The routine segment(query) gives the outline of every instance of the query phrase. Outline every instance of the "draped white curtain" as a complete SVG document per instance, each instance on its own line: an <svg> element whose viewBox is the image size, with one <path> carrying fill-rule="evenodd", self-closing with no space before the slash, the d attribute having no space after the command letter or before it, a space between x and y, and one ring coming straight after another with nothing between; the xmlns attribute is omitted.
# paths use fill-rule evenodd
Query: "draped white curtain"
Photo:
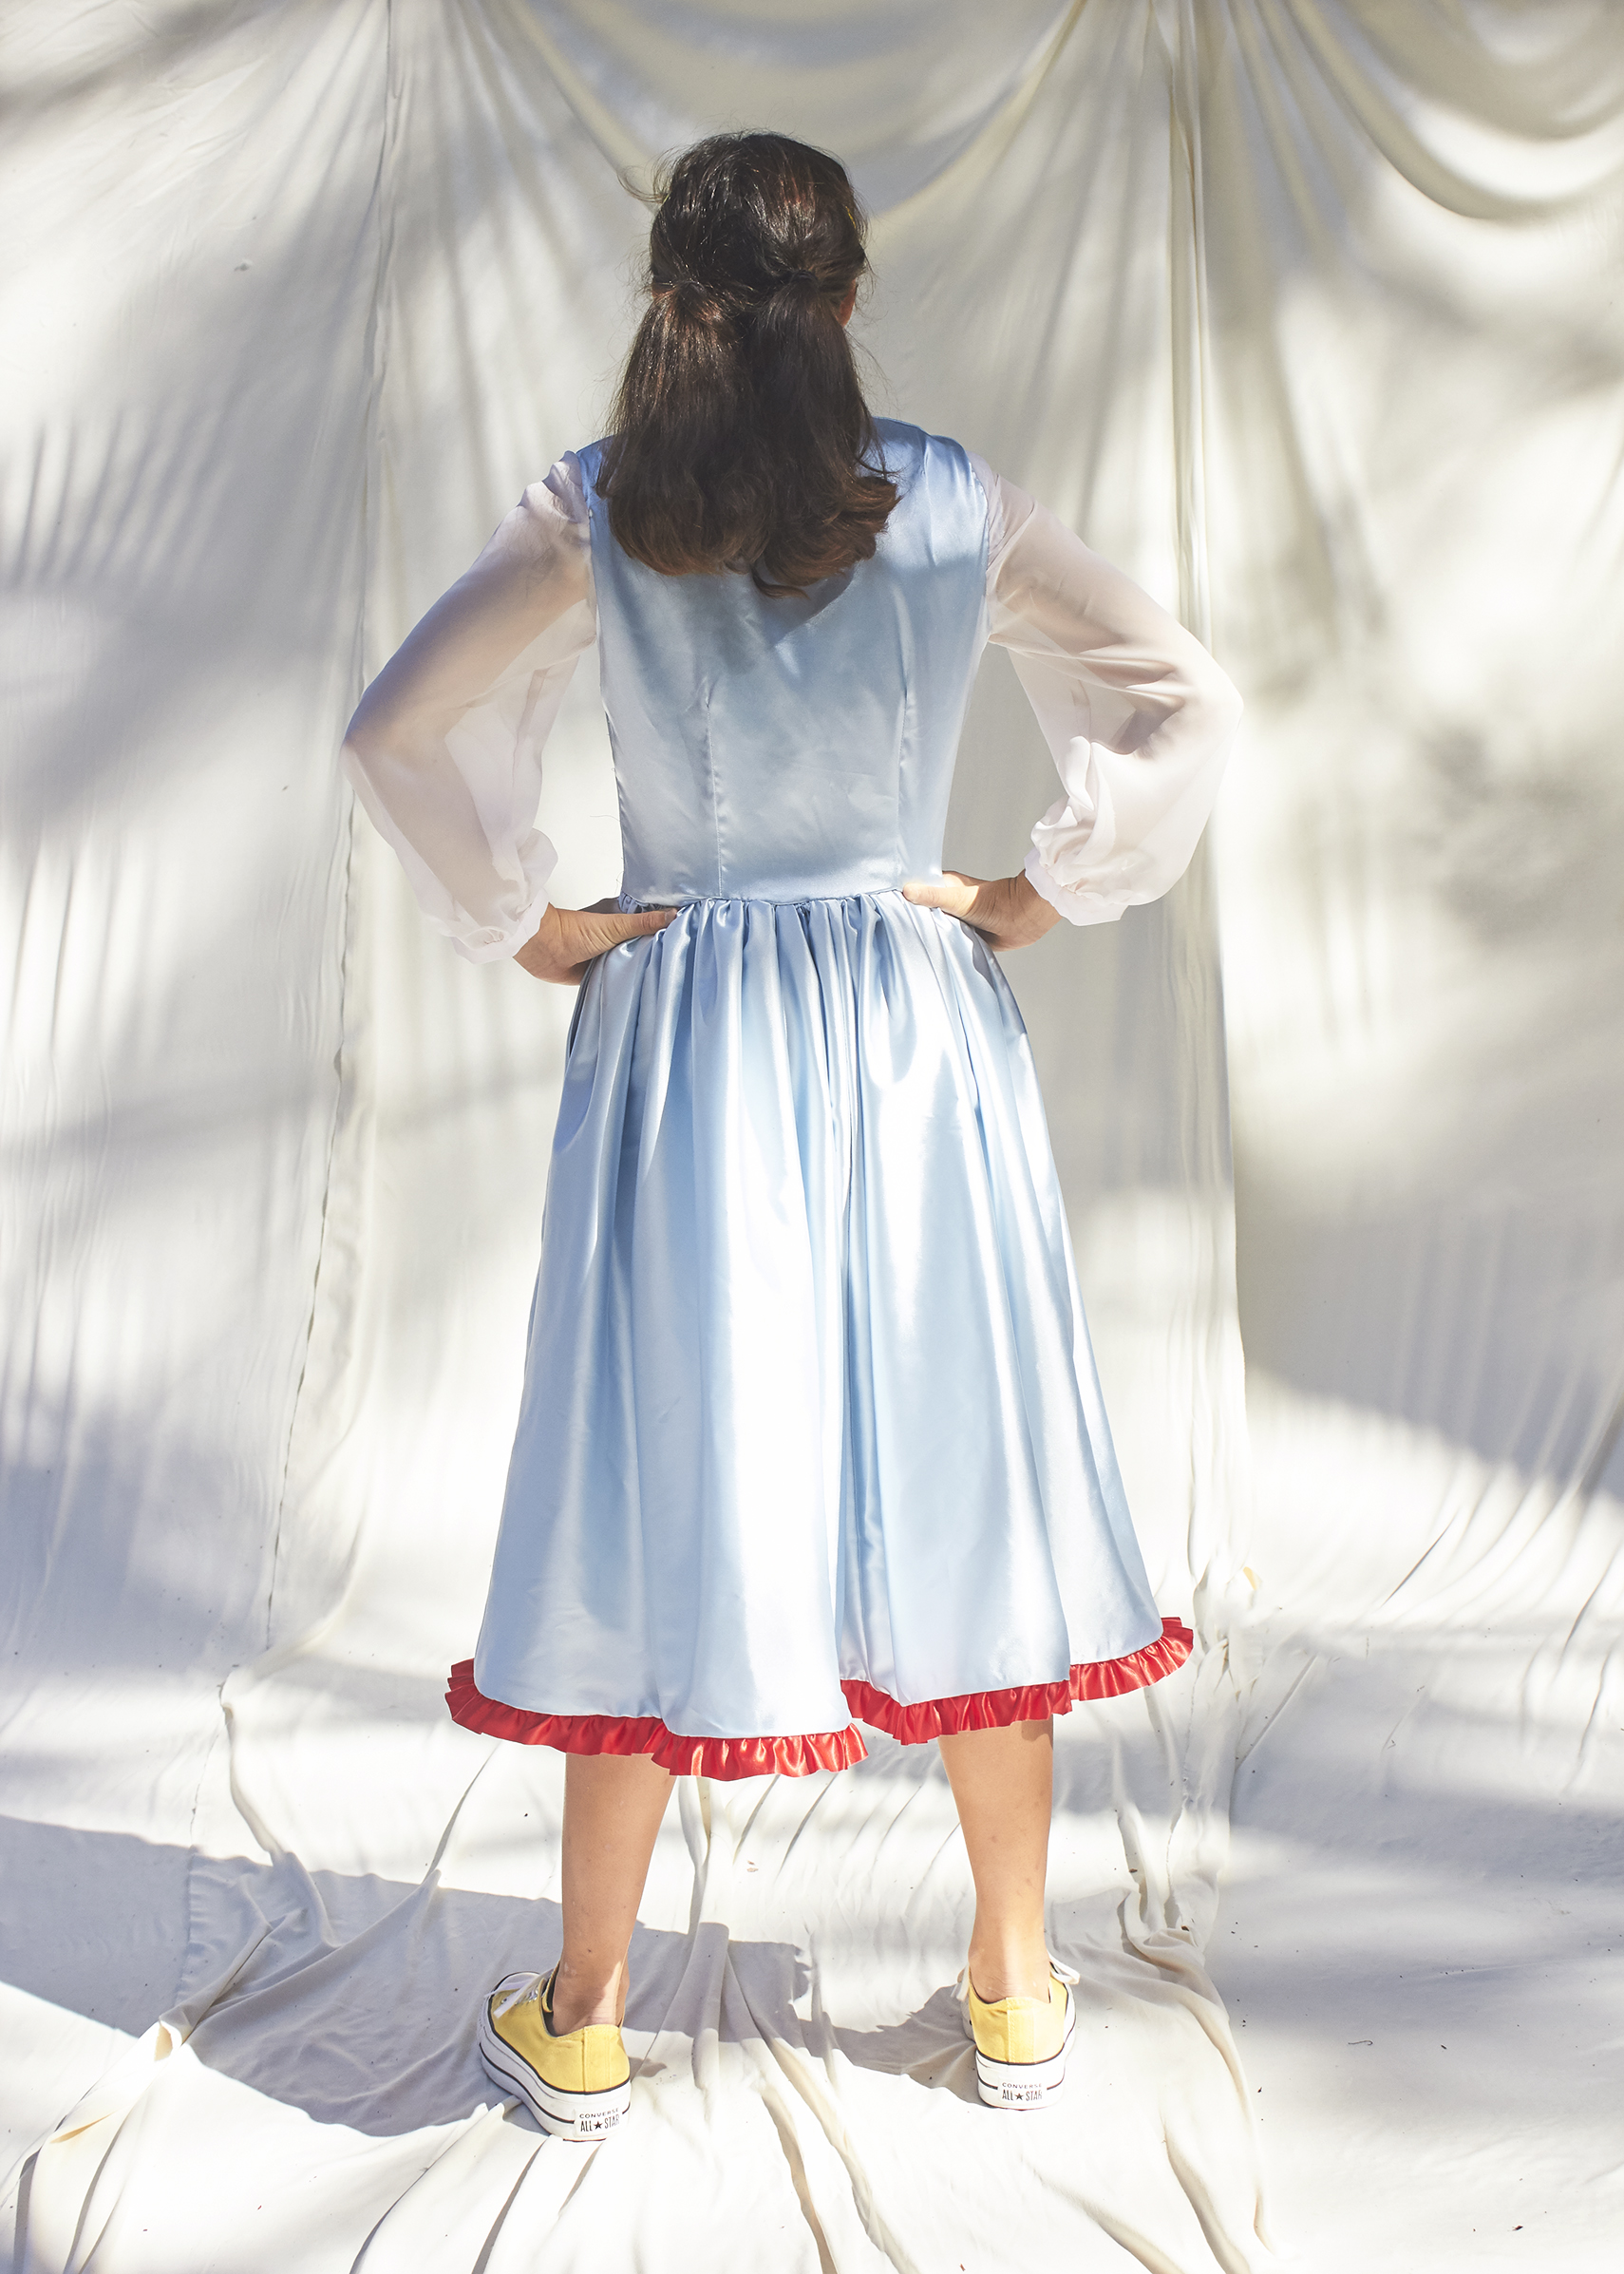
<svg viewBox="0 0 1624 2274"><path fill-rule="evenodd" d="M1607 0L905 0L652 6L646 0L170 0L68 10L28 0L5 29L5 911L14 961L8 1052L0 2113L20 2268L777 2266L1262 2268L1267 2232L1317 2266L1609 2264L1618 2229L1615 1880L1624 1772L1624 1008L1617 626L1624 22ZM553 458L595 435L630 322L644 214L616 177L719 124L771 123L840 151L872 208L877 290L859 322L877 408L952 433L1050 504L1207 638L1249 699L1244 742L1198 866L1167 900L1010 961L1034 1037L1128 1488L1164 1608L1193 1612L1205 1648L1179 1681L1062 1725L1051 1931L1087 1993L1070 2102L1039 2127L982 2117L944 1986L961 1961L971 1890L935 1756L885 1747L840 1781L684 1790L666 1825L633 1955L636 2127L583 2166L494 2107L471 2052L471 1997L557 1936L558 1766L455 1730L439 1690L477 1622L514 1411L568 996L453 957L349 801L334 751L359 686ZM1003 657L975 693L948 851L983 874L1016 864L1052 771ZM615 888L618 852L606 746L584 671L550 749L542 809L565 901Z"/></svg>

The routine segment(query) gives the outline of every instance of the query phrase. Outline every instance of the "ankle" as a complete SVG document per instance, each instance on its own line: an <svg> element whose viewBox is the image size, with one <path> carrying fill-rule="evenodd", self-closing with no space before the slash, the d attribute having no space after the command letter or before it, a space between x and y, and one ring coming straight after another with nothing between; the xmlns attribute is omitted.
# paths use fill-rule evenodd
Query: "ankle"
<svg viewBox="0 0 1624 2274"><path fill-rule="evenodd" d="M624 1961L606 1971L600 1966L573 1965L567 1958L560 1960L554 1980L551 2002L552 2023L555 2033L562 2035L585 2026L617 2026L623 2017L628 1981L627 1970Z"/></svg>
<svg viewBox="0 0 1624 2274"><path fill-rule="evenodd" d="M985 2003L996 2003L1010 1997L1047 2000L1051 1968L1041 1928L1036 1934L973 1934L969 1955L969 1977L977 1997Z"/></svg>

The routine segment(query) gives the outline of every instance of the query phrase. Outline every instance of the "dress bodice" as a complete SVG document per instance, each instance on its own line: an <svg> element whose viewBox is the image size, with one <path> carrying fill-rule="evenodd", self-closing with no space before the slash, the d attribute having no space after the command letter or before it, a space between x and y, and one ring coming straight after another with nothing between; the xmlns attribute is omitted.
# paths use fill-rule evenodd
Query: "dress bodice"
<svg viewBox="0 0 1624 2274"><path fill-rule="evenodd" d="M788 900L895 890L908 877L936 873L962 717L985 633L989 502L964 448L893 421L878 422L886 468L901 491L872 558L818 583L803 597L766 597L746 574L664 576L631 558L615 541L596 483L601 444L578 453L590 518L601 676L617 783L624 854L623 900L663 904L708 897Z"/></svg>
<svg viewBox="0 0 1624 2274"><path fill-rule="evenodd" d="M938 870L956 741L983 640L1006 648L1053 756L1063 794L1035 825L1024 870L1035 889L1075 924L1104 923L1165 891L1187 864L1210 807L1240 710L1234 688L1191 635L1050 513L954 441L884 420L878 435L899 495L871 558L796 598L767 599L745 574L660 576L620 550L595 485L602 445L565 454L507 515L476 562L431 608L370 685L350 722L343 761L359 796L398 855L426 917L476 962L510 957L539 926L557 853L538 822L544 749L578 657L597 642L624 838L621 902L800 901L884 893Z"/></svg>

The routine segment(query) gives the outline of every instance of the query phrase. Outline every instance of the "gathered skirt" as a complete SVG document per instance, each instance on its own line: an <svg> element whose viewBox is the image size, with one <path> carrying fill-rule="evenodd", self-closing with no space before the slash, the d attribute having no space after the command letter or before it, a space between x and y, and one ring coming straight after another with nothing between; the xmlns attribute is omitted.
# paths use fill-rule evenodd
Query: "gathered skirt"
<svg viewBox="0 0 1624 2274"><path fill-rule="evenodd" d="M858 1721L908 1741L1043 1715L1157 1679L1183 1662L1191 1638L1152 1601L1105 1419L1029 1045L1009 983L983 941L955 919L888 892L787 902L742 899L690 900L664 931L618 946L594 963L576 1003L553 1151L521 1404L485 1614L474 1659L453 1670L450 1710L468 1728L568 1751L650 1754L669 1769L727 1777L848 1766L864 1754Z"/></svg>

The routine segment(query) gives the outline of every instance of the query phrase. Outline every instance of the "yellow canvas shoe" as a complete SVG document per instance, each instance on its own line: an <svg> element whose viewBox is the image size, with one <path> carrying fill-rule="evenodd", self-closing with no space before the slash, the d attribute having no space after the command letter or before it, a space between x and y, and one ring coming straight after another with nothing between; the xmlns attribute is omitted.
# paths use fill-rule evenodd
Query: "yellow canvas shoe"
<svg viewBox="0 0 1624 2274"><path fill-rule="evenodd" d="M1074 2025L1074 2007L1067 1985L1078 1980L1076 1973L1050 1959L1049 2000L1014 1997L988 2003L977 1997L967 1967L959 1979L967 2032L974 2040L979 2096L989 2106L1011 2110L1033 2110L1054 2104L1064 2085L1067 2051Z"/></svg>
<svg viewBox="0 0 1624 2274"><path fill-rule="evenodd" d="M505 2094L518 2094L545 2132L577 2141L600 2138L623 2123L630 2110L630 2069L621 2031L616 2025L589 2025L557 2035L551 2028L551 2005L556 1968L544 1977L520 1972L504 1977L483 2001L477 2035L483 2067Z"/></svg>

